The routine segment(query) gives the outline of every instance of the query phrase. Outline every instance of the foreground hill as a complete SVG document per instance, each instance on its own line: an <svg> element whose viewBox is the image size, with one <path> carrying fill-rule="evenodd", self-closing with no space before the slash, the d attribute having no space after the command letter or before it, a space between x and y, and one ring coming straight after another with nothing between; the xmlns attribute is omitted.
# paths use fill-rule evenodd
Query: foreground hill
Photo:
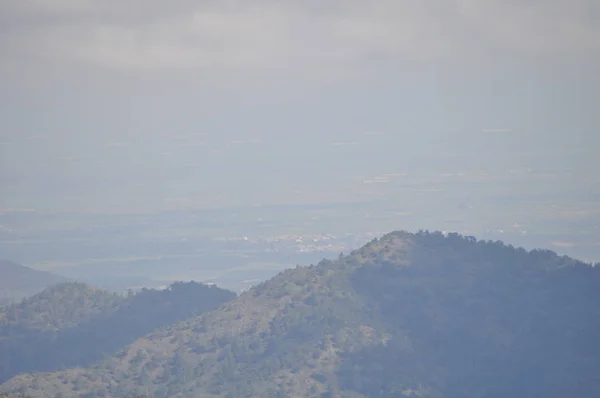
<svg viewBox="0 0 600 398"><path fill-rule="evenodd" d="M99 315L115 311L125 298L116 294L112 294L100 289L93 288L81 283L67 282L52 286L35 295L24 299L19 303L0 309L0 327L3 332L0 335L0 340L7 337L6 328L11 328L23 330L55 332L61 329L73 327Z"/></svg>
<svg viewBox="0 0 600 398"><path fill-rule="evenodd" d="M216 287L193 283L176 283L161 291L145 289L141 292L127 298L78 283L67 283L50 287L41 293L16 304L0 310L0 383L19 373L37 371L52 371L72 366L88 365L116 351L140 337L156 329L214 309L226 301L236 298L234 293Z"/></svg>
<svg viewBox="0 0 600 398"><path fill-rule="evenodd" d="M595 398L600 396L600 344L596 335L600 328L600 269L548 251L527 251L506 246L498 242L486 242L451 234L395 232L374 241L347 256L314 266L289 270L256 287L215 311L193 318L143 337L113 356L88 369L77 368L55 373L18 376L1 386L1 390L40 397L67 396L128 396L147 393L159 397L434 397Z"/></svg>
<svg viewBox="0 0 600 398"><path fill-rule="evenodd" d="M4 260L0 260L0 302L5 303L18 300L24 297L38 293L48 286L64 282L68 279L48 272L37 270Z"/></svg>

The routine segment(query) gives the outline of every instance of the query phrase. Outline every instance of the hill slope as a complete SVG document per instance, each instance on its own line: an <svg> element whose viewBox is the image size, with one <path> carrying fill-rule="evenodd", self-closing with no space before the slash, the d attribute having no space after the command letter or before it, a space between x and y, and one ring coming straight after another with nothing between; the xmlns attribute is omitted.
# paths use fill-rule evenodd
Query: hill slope
<svg viewBox="0 0 600 398"><path fill-rule="evenodd" d="M50 286L39 293L24 299L19 303L0 309L0 327L4 330L9 327L14 328L32 330L43 332L55 332L61 329L73 327L96 316L114 311L126 299L116 294L112 294L100 289L92 288L82 283L68 282ZM2 332L0 338L6 337L6 333Z"/></svg>
<svg viewBox="0 0 600 398"><path fill-rule="evenodd" d="M485 242L452 234L396 232L389 234L336 261L324 261L316 266L289 270L256 287L216 311L192 318L138 340L114 356L88 369L69 369L59 373L17 376L2 386L2 390L38 396L119 396L153 394L157 397L402 397L406 396L457 398L467 397L600 397L600 345L597 338L600 320L600 300L600 269L548 251L527 252L495 242Z"/></svg>
<svg viewBox="0 0 600 398"><path fill-rule="evenodd" d="M51 371L71 366L87 365L115 352L121 348L153 330L214 309L226 301L236 298L234 293L216 287L192 283L175 283L168 289L159 291L145 289L137 294L127 298L78 283L68 283L54 286L20 303L0 310L0 382L22 372Z"/></svg>
<svg viewBox="0 0 600 398"><path fill-rule="evenodd" d="M37 270L4 260L0 260L0 293L0 298L4 302L11 300L18 300L24 297L35 294L49 286L67 281L66 278L47 272Z"/></svg>

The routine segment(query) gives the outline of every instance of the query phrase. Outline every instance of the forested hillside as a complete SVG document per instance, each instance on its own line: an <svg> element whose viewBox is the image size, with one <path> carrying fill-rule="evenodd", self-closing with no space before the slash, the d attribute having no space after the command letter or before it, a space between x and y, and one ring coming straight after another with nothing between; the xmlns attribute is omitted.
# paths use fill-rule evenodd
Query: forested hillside
<svg viewBox="0 0 600 398"><path fill-rule="evenodd" d="M495 242L486 242L454 234L394 232L338 260L288 270L215 310L150 334L92 367L70 369L55 373L17 376L0 387L4 391L25 393L35 397L73 396L98 397L122 397L150 393L156 397L309 397L390 398L394 397L485 398L567 398L597 398L600 394L600 347L597 336L600 326L600 269L545 250L526 251Z"/></svg>
<svg viewBox="0 0 600 398"><path fill-rule="evenodd" d="M42 331L54 331L75 326L99 315L115 311L125 298L116 294L110 293L100 289L93 288L81 283L68 282L54 285L35 295L27 298L18 303L4 308L0 310L0 325L3 331L0 335L2 339L6 338L5 330L12 328Z"/></svg>
<svg viewBox="0 0 600 398"><path fill-rule="evenodd" d="M109 355L140 337L156 329L214 309L226 301L235 298L235 294L229 291L196 283L175 283L165 290L144 290L127 298L77 283L68 283L54 286L37 295L0 310L0 382L22 372L51 371L67 367L88 365Z"/></svg>

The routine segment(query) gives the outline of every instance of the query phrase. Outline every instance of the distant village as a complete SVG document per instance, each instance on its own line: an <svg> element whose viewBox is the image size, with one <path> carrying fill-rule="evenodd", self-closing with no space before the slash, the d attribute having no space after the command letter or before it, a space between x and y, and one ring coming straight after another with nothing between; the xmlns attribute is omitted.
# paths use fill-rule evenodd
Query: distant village
<svg viewBox="0 0 600 398"><path fill-rule="evenodd" d="M373 239L382 235L380 232L363 232L354 234L349 233L341 235L329 234L309 234L297 235L289 234L273 236L261 236L255 237L247 236L243 236L228 238L221 238L215 239L221 241L241 244L245 247L266 252L296 252L300 253L309 252L340 252L354 249Z"/></svg>

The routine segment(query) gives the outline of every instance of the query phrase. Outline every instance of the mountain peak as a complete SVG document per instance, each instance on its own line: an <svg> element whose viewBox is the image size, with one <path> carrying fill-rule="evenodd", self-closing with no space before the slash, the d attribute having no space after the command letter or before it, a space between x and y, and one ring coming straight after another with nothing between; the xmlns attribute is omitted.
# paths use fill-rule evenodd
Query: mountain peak
<svg viewBox="0 0 600 398"><path fill-rule="evenodd" d="M157 397L284 397L291 396L317 398L341 396L354 398L411 396L452 398L467 396L561 397L568 396L595 398L600 392L596 369L600 367L600 350L595 334L600 327L600 309L588 303L600 302L600 269L547 250L528 251L460 235L423 231L415 234L401 231L387 234L336 260L325 260L316 265L287 270L211 312L205 313L148 335L121 350L117 355L92 367L43 375L22 375L2 385L2 389L40 396L42 386L45 396L124 396L149 393Z"/></svg>

